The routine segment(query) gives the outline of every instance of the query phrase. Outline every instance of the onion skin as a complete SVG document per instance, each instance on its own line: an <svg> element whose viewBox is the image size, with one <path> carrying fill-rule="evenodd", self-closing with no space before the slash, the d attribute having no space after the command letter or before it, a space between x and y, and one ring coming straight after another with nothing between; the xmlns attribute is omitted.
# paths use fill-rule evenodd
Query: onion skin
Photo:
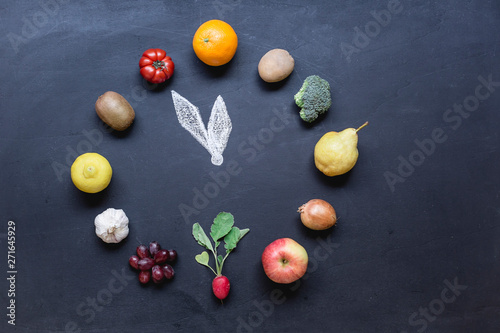
<svg viewBox="0 0 500 333"><path fill-rule="evenodd" d="M321 199L312 199L305 204L299 207L298 211L302 222L307 228L314 230L325 230L334 226L337 220L335 209L327 202Z"/></svg>

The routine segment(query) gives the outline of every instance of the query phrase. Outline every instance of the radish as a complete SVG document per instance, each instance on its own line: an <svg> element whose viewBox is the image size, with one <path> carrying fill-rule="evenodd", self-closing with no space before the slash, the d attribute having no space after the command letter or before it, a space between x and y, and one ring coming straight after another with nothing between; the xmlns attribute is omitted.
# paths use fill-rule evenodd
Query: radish
<svg viewBox="0 0 500 333"><path fill-rule="evenodd" d="M212 286L213 292L216 297L221 300L225 299L228 295L230 290L230 283L227 277L222 275L218 276L216 276L212 282Z"/></svg>
<svg viewBox="0 0 500 333"><path fill-rule="evenodd" d="M214 246L199 223L193 224L193 236L197 243L213 253L215 264L215 271L209 264L210 256L206 250L195 256L195 260L200 264L209 268L216 276L212 282L212 289L215 296L221 301L229 295L230 285L228 278L222 275L222 269L225 261L230 253L235 249L237 244L249 231L249 229L240 229L234 226L234 218L232 214L225 212L221 212L216 217L211 227L210 235L214 243ZM225 256L218 254L217 249L223 240L226 251Z"/></svg>

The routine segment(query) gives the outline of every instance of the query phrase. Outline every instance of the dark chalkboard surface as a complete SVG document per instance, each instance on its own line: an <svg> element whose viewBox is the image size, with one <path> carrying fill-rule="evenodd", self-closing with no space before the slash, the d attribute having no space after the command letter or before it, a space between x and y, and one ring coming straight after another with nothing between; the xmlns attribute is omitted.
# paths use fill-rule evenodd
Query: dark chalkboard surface
<svg viewBox="0 0 500 333"><path fill-rule="evenodd" d="M3 332L465 332L498 332L500 328L500 228L499 117L500 97L500 62L497 57L500 4L496 1L409 0L365 1L125 1L91 2L45 0L4 2L0 6L0 156L1 160L0 245L4 278L0 286ZM233 289L222 305L211 292L212 273L193 259L202 249L191 236L192 223L198 222L207 230L218 211L232 212L239 227L251 229L223 267ZM199 107L205 124L217 95L224 97L233 126L221 166L212 165L209 153L178 124L170 91L174 90ZM359 160L352 172L331 179L318 172L313 163L314 145L325 132L359 126L366 121L371 123L359 134ZM260 256L270 241L287 236L302 244L310 256L308 272L298 285L277 285L263 273ZM190 42L199 24L211 19L221 19L232 25L240 41L233 61L223 67L209 67L197 59ZM155 240L179 253L174 281L160 286L142 286L127 261L137 245ZM109 188L93 196L79 191L70 180L69 167L77 155L95 150L110 160L114 173ZM333 102L328 114L310 126L300 119L293 97L306 77L316 73L331 83ZM135 108L136 120L130 129L121 133L107 131L93 109L97 97L109 90L122 94ZM177 65L172 79L160 86L147 85L139 74L138 59L150 47L164 48ZM109 207L124 209L130 220L130 235L121 244L109 246L95 236L93 218ZM339 217L337 227L316 233L302 226L296 209L311 198L322 198L333 204ZM286 48L295 59L295 70L284 82L267 85L258 76L257 63L272 48Z"/></svg>

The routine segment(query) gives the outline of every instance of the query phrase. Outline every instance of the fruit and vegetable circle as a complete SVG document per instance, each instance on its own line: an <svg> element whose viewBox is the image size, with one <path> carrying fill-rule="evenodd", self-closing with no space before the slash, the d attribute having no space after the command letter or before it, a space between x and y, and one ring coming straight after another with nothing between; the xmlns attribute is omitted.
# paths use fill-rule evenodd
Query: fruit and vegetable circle
<svg viewBox="0 0 500 333"><path fill-rule="evenodd" d="M355 1L127 1L86 2L43 0L6 2L0 6L0 129L1 191L0 204L1 332L496 332L500 331L499 297L500 283L500 148L500 61L497 55L500 8L496 1L417 0Z"/></svg>

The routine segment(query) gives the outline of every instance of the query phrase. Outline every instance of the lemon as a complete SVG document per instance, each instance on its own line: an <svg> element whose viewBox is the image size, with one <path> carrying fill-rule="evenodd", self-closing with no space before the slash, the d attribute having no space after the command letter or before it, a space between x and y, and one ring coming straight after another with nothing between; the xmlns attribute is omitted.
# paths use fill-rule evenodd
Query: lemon
<svg viewBox="0 0 500 333"><path fill-rule="evenodd" d="M98 153L86 153L79 156L74 162L71 167L71 177L74 184L81 191L88 193L96 193L101 191L109 185L112 175L112 169L107 159Z"/></svg>
<svg viewBox="0 0 500 333"><path fill-rule="evenodd" d="M357 147L358 141L358 137L357 132L362 128L368 124L367 122L357 129L352 128L348 128L340 132L328 132L320 138L315 147L314 154L314 158L316 167L327 176L336 176L346 173L352 169L356 163L359 155Z"/></svg>

